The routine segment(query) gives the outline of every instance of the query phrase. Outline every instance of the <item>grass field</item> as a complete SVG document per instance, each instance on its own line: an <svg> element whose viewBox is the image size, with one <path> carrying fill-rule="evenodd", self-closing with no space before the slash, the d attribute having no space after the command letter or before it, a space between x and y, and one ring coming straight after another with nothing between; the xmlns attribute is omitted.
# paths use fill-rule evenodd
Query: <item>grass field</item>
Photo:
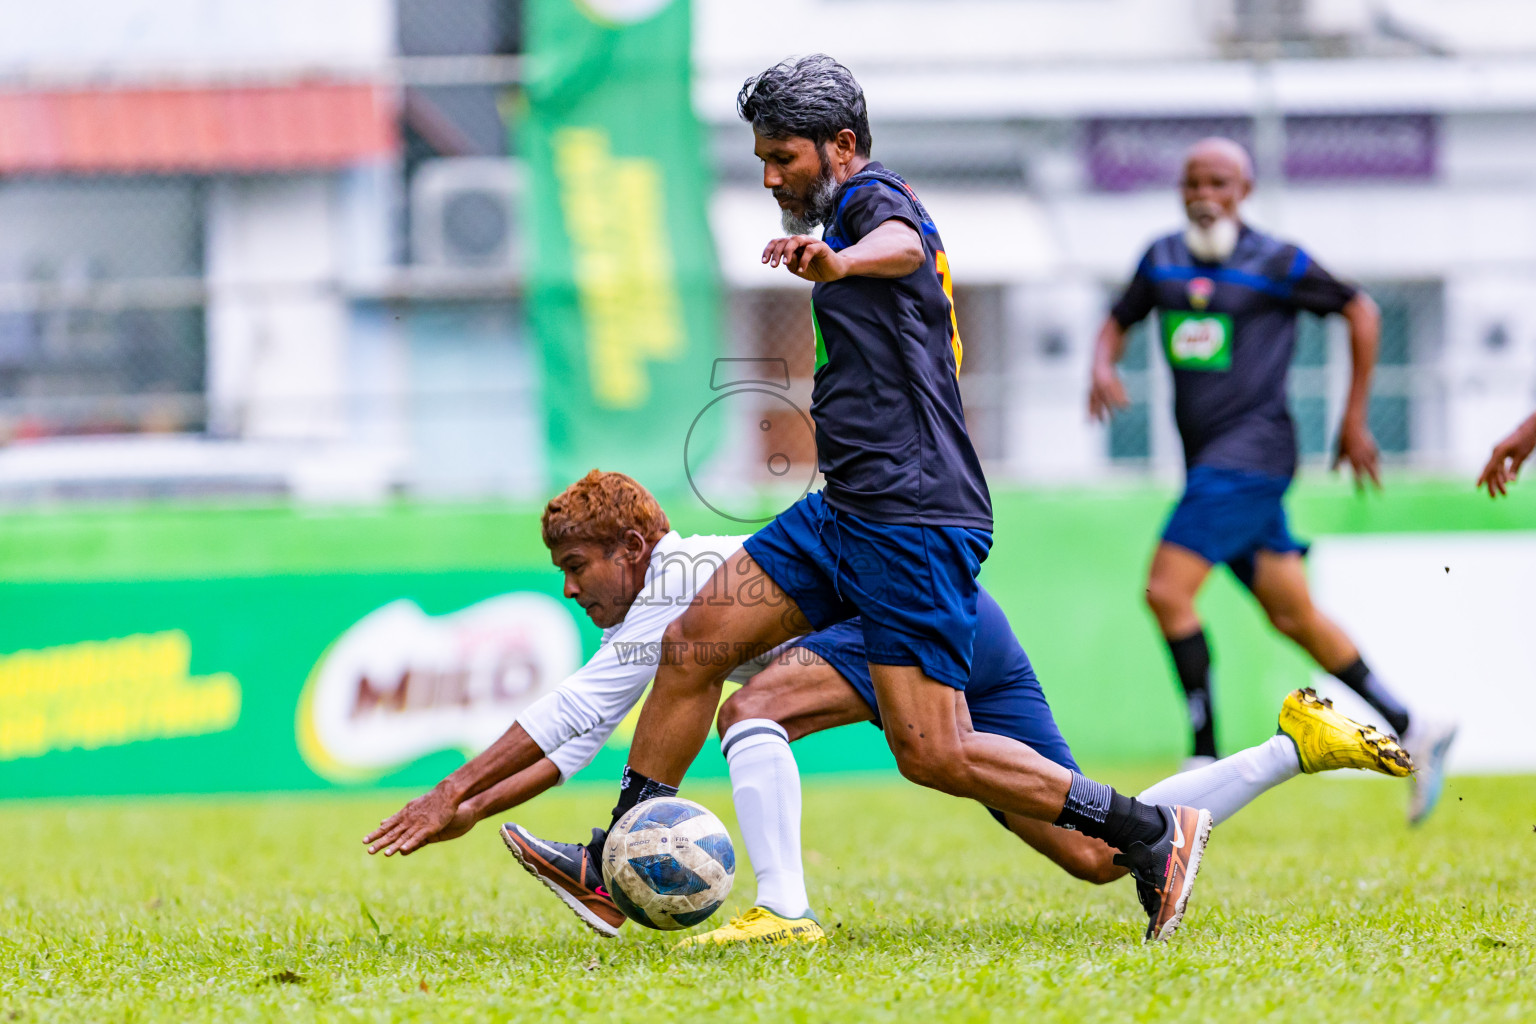
<svg viewBox="0 0 1536 1024"><path fill-rule="evenodd" d="M0 804L0 1021L587 1019L897 1020L930 1023L1010 1018L1038 1021L1469 1021L1536 1019L1536 807L1530 778L1453 779L1441 813L1418 833L1401 821L1403 788L1385 779L1300 778L1216 830L1189 918L1170 945L1142 946L1142 919L1129 881L1098 889L1069 879L995 826L980 809L883 778L809 784L806 835L813 897L835 938L823 948L713 950L674 954L671 936L634 930L614 942L594 937L510 861L489 822L461 840L402 860L367 859L358 839L398 799L393 795ZM570 788L541 800L520 819L549 834L573 836L609 805L607 788ZM699 786L687 794L728 812L725 788ZM744 864L728 911L746 906L753 889ZM1134 785L1147 776L1109 778Z"/></svg>

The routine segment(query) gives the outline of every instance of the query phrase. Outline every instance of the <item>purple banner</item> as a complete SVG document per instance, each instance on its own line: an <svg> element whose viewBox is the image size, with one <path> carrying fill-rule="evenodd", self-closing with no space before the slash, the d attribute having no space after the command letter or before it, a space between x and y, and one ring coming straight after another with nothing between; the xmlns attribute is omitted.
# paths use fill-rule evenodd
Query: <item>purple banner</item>
<svg viewBox="0 0 1536 1024"><path fill-rule="evenodd" d="M1287 179L1297 181L1379 179L1426 179L1434 177L1437 165L1437 121L1432 114L1408 114L1402 115L1318 116L1286 117L1286 149L1283 168Z"/></svg>
<svg viewBox="0 0 1536 1024"><path fill-rule="evenodd" d="M1093 188L1110 191L1125 191L1156 186L1171 187L1178 181L1185 152L1194 142L1209 136L1225 136L1251 148L1252 130L1251 120L1241 117L1224 118L1132 119L1097 119L1089 121L1087 127L1087 167Z"/></svg>
<svg viewBox="0 0 1536 1024"><path fill-rule="evenodd" d="M1435 116L1427 114L1293 116L1285 119L1286 147L1283 172L1290 181L1428 179L1437 172L1438 126ZM1185 150L1195 141L1210 135L1226 136L1252 148L1253 122L1244 116L1227 118L1095 119L1087 123L1085 160L1091 185L1098 190L1120 191L1177 185Z"/></svg>

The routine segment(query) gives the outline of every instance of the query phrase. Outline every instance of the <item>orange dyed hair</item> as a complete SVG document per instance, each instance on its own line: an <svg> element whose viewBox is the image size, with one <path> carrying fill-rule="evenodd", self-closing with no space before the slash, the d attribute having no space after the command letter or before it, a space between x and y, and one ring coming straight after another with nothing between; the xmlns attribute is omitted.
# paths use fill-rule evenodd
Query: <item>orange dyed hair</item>
<svg viewBox="0 0 1536 1024"><path fill-rule="evenodd" d="M626 531L635 529L649 542L656 542L670 530L668 518L655 498L639 483L625 474L594 469L547 503L541 519L543 542L552 550L557 544L575 542L598 543L611 552Z"/></svg>

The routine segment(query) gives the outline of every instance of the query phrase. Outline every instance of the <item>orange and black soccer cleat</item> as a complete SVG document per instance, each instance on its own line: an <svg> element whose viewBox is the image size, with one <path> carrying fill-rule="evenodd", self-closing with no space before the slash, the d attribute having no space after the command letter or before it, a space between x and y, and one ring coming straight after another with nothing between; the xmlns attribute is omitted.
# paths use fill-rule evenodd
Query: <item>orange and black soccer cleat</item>
<svg viewBox="0 0 1536 1024"><path fill-rule="evenodd" d="M1210 811L1181 806L1160 806L1160 811L1168 825L1164 833L1155 844L1131 843L1128 849L1114 857L1114 863L1128 868L1136 882L1138 897L1149 919L1144 941L1159 941L1168 939L1181 923L1202 859L1212 825Z"/></svg>
<svg viewBox="0 0 1536 1024"><path fill-rule="evenodd" d="M626 919L607 891L599 868L588 845L546 841L534 836L518 825L509 822L499 829L504 843L521 865L559 898L591 929L606 937L616 937ZM593 844L600 847L604 832L595 828Z"/></svg>

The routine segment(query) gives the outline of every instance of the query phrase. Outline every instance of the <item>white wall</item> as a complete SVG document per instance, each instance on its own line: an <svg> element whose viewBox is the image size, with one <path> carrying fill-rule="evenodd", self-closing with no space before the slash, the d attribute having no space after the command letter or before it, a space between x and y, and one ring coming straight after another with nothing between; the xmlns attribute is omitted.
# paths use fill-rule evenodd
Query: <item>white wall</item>
<svg viewBox="0 0 1536 1024"><path fill-rule="evenodd" d="M0 3L0 74L10 77L100 77L105 70L112 77L227 77L256 72L371 71L388 59L394 50L394 10L392 0L52 0L46 3L6 0Z"/></svg>
<svg viewBox="0 0 1536 1024"><path fill-rule="evenodd" d="M1439 363L1439 378L1446 395L1446 441L1448 462L1470 478L1486 462L1492 445L1529 414L1536 402L1536 273L1481 272L1471 269L1455 275L1446 283L1446 344ZM1500 334L1505 342L1496 348L1490 342Z"/></svg>
<svg viewBox="0 0 1536 1024"><path fill-rule="evenodd" d="M972 69L1003 65L1144 60L1192 61L1217 57L1221 39L1232 31L1235 0L946 0L784 0L771 6L731 0L695 0L695 61L702 74L743 77L789 55L821 51L833 54L861 75L887 68L910 71L948 65ZM1310 0L1307 23L1318 33L1354 37L1407 49L1400 37L1407 35L1461 56L1536 53L1536 19L1527 0ZM1378 18L1384 16L1393 30L1383 36Z"/></svg>
<svg viewBox="0 0 1536 1024"><path fill-rule="evenodd" d="M1525 533L1442 533L1393 536L1337 536L1318 539L1309 560L1314 594L1319 604L1351 634L1376 672L1407 701L1412 714L1461 720L1461 732L1449 759L1453 771L1528 771L1536 767L1536 745L1530 730L1536 719L1536 649L1528 643L1530 610L1529 581L1536 572L1536 535ZM1318 685L1348 713L1370 721L1380 717L1330 677L1323 677Z"/></svg>
<svg viewBox="0 0 1536 1024"><path fill-rule="evenodd" d="M323 440L340 439L344 431L346 304L338 288L341 254L337 189L330 174L217 180L209 193L206 226L206 273L211 293L207 307L209 423L215 433L252 439Z"/></svg>
<svg viewBox="0 0 1536 1024"><path fill-rule="evenodd" d="M705 74L736 74L737 80L787 56L821 51L831 53L859 74L879 68L909 68L959 63L987 65L1054 60L1213 56L1215 48L1209 38L1210 5L1202 0L949 0L940 4L923 0L785 0L771 5L744 3L739 0L694 0L695 64Z"/></svg>
<svg viewBox="0 0 1536 1024"><path fill-rule="evenodd" d="M1397 24L1417 36L1433 41L1451 52L1469 54L1493 54L1530 53L1536 50L1536 14L1528 0L1379 0L1374 6ZM1314 7L1327 7L1339 0L1312 0Z"/></svg>

